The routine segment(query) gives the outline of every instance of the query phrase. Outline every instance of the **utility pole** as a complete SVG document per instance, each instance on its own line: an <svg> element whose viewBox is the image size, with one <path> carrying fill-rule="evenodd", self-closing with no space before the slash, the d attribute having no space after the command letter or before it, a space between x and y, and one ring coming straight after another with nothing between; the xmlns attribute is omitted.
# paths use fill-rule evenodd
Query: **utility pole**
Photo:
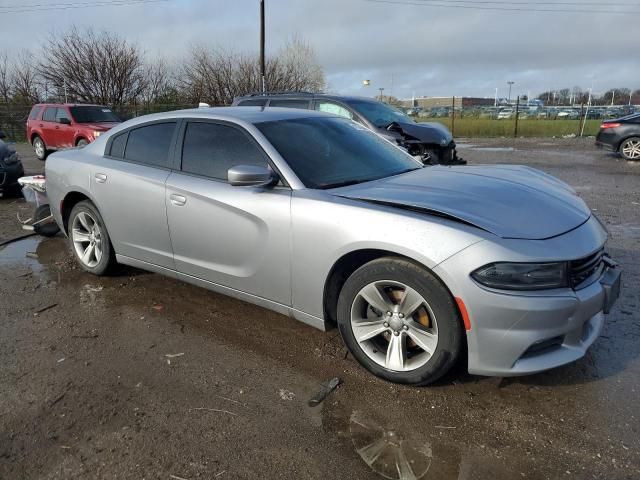
<svg viewBox="0 0 640 480"><path fill-rule="evenodd" d="M67 78L63 79L63 87L64 91L65 103L68 103L67 88L66 79Z"/></svg>
<svg viewBox="0 0 640 480"><path fill-rule="evenodd" d="M496 86L495 90L494 107L497 107L498 101L498 89Z"/></svg>
<svg viewBox="0 0 640 480"><path fill-rule="evenodd" d="M612 90L612 93L611 106L614 106L615 90Z"/></svg>
<svg viewBox="0 0 640 480"><path fill-rule="evenodd" d="M264 0L260 0L260 68L261 84L262 94L266 93L266 84L265 61L265 9Z"/></svg>
<svg viewBox="0 0 640 480"><path fill-rule="evenodd" d="M377 88L379 89L380 93L380 101L383 101L384 99L383 94L384 88L382 87Z"/></svg>
<svg viewBox="0 0 640 480"><path fill-rule="evenodd" d="M508 81L509 88L508 97L508 102L510 105L510 102L512 86L515 82L513 81Z"/></svg>

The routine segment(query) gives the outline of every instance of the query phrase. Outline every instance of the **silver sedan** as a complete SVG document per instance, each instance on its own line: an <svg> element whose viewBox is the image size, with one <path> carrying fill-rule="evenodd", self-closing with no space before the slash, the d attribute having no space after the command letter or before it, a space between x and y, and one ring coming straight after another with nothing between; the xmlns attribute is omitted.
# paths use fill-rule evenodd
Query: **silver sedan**
<svg viewBox="0 0 640 480"><path fill-rule="evenodd" d="M607 230L569 186L535 169L513 166L424 167L401 149L353 121L312 111L234 107L180 111L146 116L123 123L84 148L56 152L46 163L47 187L53 214L83 269L98 275L109 273L120 263L167 275L268 308L324 330L336 325L353 356L371 373L396 383L427 384L446 374L466 349L469 373L506 376L533 373L580 359L597 337L620 289L620 268L606 255Z"/></svg>

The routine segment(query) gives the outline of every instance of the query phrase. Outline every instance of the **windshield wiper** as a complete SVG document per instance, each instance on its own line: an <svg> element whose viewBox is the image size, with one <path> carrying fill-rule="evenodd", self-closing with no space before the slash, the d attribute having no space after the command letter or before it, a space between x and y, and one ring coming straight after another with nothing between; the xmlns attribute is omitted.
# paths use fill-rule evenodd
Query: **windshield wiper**
<svg viewBox="0 0 640 480"><path fill-rule="evenodd" d="M341 182L337 182L329 184L321 185L320 187L321 189L325 189L336 188L346 186L353 185L365 182L370 180L362 179L364 180L355 180L351 179L353 180L346 180Z"/></svg>

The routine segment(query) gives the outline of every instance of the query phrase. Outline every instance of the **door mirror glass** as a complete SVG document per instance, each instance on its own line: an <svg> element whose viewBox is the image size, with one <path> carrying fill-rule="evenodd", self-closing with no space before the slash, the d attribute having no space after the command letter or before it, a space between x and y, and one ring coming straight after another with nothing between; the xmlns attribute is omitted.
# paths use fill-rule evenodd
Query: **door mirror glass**
<svg viewBox="0 0 640 480"><path fill-rule="evenodd" d="M233 186L269 186L274 184L277 180L277 176L268 168L257 165L239 165L228 169L228 181Z"/></svg>
<svg viewBox="0 0 640 480"><path fill-rule="evenodd" d="M71 120L68 118L63 117L58 119L58 123L67 125L71 125Z"/></svg>

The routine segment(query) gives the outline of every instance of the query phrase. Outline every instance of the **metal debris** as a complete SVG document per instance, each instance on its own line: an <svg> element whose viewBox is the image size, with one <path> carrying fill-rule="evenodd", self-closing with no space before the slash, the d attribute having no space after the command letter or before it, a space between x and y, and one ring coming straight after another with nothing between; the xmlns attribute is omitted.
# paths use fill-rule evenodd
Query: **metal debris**
<svg viewBox="0 0 640 480"><path fill-rule="evenodd" d="M314 407L320 404L341 382L341 380L339 377L335 377L330 380L322 384L319 391L316 394L316 395L309 400L308 404L310 407Z"/></svg>

